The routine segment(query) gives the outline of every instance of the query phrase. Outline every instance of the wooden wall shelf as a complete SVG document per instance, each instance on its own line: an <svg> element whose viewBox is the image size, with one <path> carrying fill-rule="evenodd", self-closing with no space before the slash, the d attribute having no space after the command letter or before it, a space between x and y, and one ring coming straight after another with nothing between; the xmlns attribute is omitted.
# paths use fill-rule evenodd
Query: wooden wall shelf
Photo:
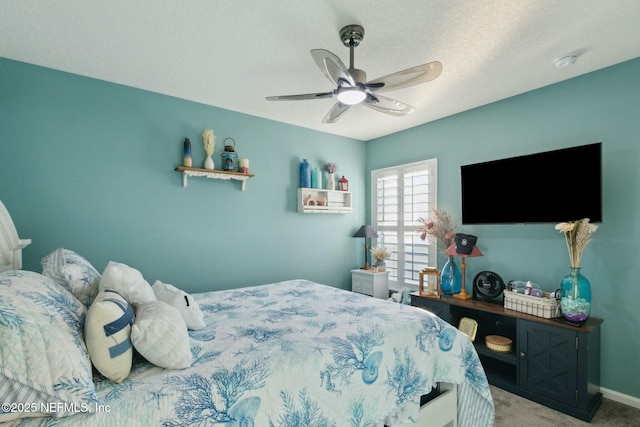
<svg viewBox="0 0 640 427"><path fill-rule="evenodd" d="M212 179L233 180L241 181L242 185L242 191L244 191L246 181L250 178L256 176L253 174L247 174L231 171L217 170L213 170L181 166L177 166L174 170L183 173L183 187L187 188L187 181L189 176L204 177Z"/></svg>

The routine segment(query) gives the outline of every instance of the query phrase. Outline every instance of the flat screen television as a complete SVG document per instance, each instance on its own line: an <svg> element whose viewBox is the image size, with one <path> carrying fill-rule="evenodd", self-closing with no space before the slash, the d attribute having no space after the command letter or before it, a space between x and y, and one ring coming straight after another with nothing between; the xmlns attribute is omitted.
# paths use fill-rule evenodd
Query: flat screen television
<svg viewBox="0 0 640 427"><path fill-rule="evenodd" d="M602 177L601 142L580 146L461 166L462 214L462 224L556 223L588 218L593 222L602 222Z"/></svg>

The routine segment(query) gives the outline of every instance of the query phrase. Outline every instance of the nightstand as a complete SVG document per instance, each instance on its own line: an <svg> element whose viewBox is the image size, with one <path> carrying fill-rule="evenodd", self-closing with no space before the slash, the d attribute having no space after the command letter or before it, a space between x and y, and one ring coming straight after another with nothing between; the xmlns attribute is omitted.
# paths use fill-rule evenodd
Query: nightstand
<svg viewBox="0 0 640 427"><path fill-rule="evenodd" d="M389 299L388 276L388 272L373 272L370 270L355 269L351 270L352 276L352 291L382 299Z"/></svg>

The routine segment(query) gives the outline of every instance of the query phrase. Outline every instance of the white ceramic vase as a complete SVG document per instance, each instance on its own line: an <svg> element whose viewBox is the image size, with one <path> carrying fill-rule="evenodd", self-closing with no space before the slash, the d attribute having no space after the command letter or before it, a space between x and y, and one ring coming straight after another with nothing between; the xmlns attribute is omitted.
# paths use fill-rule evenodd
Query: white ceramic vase
<svg viewBox="0 0 640 427"><path fill-rule="evenodd" d="M204 169L207 169L214 170L214 162L212 158L212 156L207 156L204 163Z"/></svg>
<svg viewBox="0 0 640 427"><path fill-rule="evenodd" d="M327 186L327 190L335 190L336 183L334 174L332 173L328 173L326 182Z"/></svg>

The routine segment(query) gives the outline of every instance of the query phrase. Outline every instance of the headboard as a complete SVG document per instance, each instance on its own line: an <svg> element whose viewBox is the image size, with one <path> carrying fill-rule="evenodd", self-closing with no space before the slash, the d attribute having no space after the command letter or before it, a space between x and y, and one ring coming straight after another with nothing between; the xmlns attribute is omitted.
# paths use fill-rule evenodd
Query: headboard
<svg viewBox="0 0 640 427"><path fill-rule="evenodd" d="M0 272L10 270L18 270L22 268L22 249L31 243L31 239L19 239L17 231L9 213L2 202L0 200Z"/></svg>

